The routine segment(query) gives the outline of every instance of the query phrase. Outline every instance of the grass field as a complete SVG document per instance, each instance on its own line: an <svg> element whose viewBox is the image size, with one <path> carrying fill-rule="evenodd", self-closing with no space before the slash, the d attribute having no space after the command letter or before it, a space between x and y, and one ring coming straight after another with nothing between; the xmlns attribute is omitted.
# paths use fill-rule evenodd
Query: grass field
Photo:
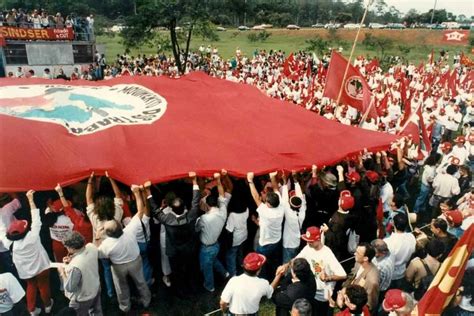
<svg viewBox="0 0 474 316"><path fill-rule="evenodd" d="M223 32L218 32L220 40L215 42L210 42L196 36L192 38L191 47L195 50L201 45L217 47L221 55L225 58L230 58L235 55L236 48L240 48L244 54L251 55L255 50L262 49L268 50L273 49L284 51L288 53L293 51L304 50L309 45L304 41L317 37L332 40L331 35L335 35L340 41L345 43L344 55L348 56L352 42L355 37L356 30L338 29L335 34L323 29L303 29L297 30L275 29L269 29L270 36L265 42L251 42L248 38L248 34L259 31L246 31L242 32L235 29L229 29ZM362 29L360 34L355 56L361 55L368 56L377 56L378 52L374 50L368 50L361 43L365 37L365 33L370 33L378 37L386 37L394 40L394 46L386 52L390 55L404 55L400 52L399 45L412 48L405 58L417 64L422 60L427 60L432 48L437 52L443 49L453 52L458 51L471 52L470 47L461 45L450 45L442 42L442 31L436 30L415 29L397 30L378 30ZM105 46L106 57L110 61L114 60L117 54L124 53L125 49L118 34L114 36L101 36L97 37L97 44ZM139 49L132 49L130 54L156 54L156 48L145 46Z"/></svg>

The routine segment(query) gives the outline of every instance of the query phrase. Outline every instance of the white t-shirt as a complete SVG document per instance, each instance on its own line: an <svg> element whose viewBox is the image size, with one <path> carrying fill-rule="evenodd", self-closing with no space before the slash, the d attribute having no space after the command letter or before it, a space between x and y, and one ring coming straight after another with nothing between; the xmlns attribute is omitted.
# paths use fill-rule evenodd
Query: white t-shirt
<svg viewBox="0 0 474 316"><path fill-rule="evenodd" d="M398 280L404 277L407 262L409 261L416 248L416 239L412 233L398 233L396 232L384 239L391 254L394 261L394 270L392 280Z"/></svg>
<svg viewBox="0 0 474 316"><path fill-rule="evenodd" d="M286 184L282 186L282 203L284 207L285 215L285 219L283 233L283 248L298 248L300 244L301 240L301 229L306 213L306 201L304 196L298 183L296 183L295 188L296 196L300 197L302 201L302 204L298 212L294 211L291 207L289 203L288 194L288 187Z"/></svg>
<svg viewBox="0 0 474 316"><path fill-rule="evenodd" d="M10 273L2 273L0 276L0 314L5 313L9 311L13 308L14 304L18 303L24 296L25 292L16 278Z"/></svg>
<svg viewBox="0 0 474 316"><path fill-rule="evenodd" d="M229 309L232 314L249 314L256 313L259 309L260 300L264 296L270 299L273 293L273 289L267 280L261 278L248 276L245 272L243 275L233 277L229 280L222 293L221 298L224 302L229 303Z"/></svg>
<svg viewBox="0 0 474 316"><path fill-rule="evenodd" d="M247 220L249 215L249 211L247 208L246 211L242 213L236 213L232 212L228 215L226 226L226 230L233 233L233 241L232 245L233 247L241 245L247 238L248 236L247 224Z"/></svg>
<svg viewBox="0 0 474 316"><path fill-rule="evenodd" d="M280 205L275 208L269 208L265 203L261 203L257 210L258 215L259 213L259 226L260 228L259 245L263 246L276 243L280 241L282 236L282 224L284 216L284 208L281 202L281 196L277 193L280 198Z"/></svg>
<svg viewBox="0 0 474 316"><path fill-rule="evenodd" d="M328 293L334 289L336 282L322 282L319 276L324 269L326 275L334 275L347 277L347 274L329 247L325 246L318 250L306 245L296 257L297 258L303 258L307 260L310 265L312 271L315 275L317 288L315 298L319 301L323 302L328 301Z"/></svg>
<svg viewBox="0 0 474 316"><path fill-rule="evenodd" d="M13 214L21 207L21 205L18 199L13 199L13 200L5 205L1 208L0 209L0 235L6 234L7 229L11 222L15 219ZM0 252L4 252L10 250L7 248L3 247L3 243L0 243Z"/></svg>
<svg viewBox="0 0 474 316"><path fill-rule="evenodd" d="M58 216L56 221L49 229L50 231L50 235L51 239L61 242L63 242L69 235L72 231L74 226L70 218L65 215L61 215L59 216Z"/></svg>
<svg viewBox="0 0 474 316"><path fill-rule="evenodd" d="M119 238L115 238L107 237L101 244L98 249L100 258L109 258L113 264L122 264L126 263L131 262L136 259L139 255L139 249L136 237L137 233L141 228L140 219L136 213L128 225L123 229L123 234Z"/></svg>

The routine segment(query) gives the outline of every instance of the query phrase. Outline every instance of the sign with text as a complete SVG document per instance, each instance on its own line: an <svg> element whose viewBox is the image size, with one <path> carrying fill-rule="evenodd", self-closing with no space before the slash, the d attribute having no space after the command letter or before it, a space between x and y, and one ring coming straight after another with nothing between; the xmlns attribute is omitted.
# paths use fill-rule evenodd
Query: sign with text
<svg viewBox="0 0 474 316"><path fill-rule="evenodd" d="M25 28L5 26L0 26L0 33L4 39L23 40L74 40L74 33L72 28L50 29L39 29Z"/></svg>

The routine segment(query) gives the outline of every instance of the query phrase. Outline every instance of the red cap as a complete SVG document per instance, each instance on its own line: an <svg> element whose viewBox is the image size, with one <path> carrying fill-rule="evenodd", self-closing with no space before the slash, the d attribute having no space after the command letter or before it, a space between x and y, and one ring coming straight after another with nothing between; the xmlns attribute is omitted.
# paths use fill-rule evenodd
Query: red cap
<svg viewBox="0 0 474 316"><path fill-rule="evenodd" d="M392 311L403 307L406 305L406 301L401 290L397 289L392 289L387 291L385 295L385 299L383 301L382 306L385 311Z"/></svg>
<svg viewBox="0 0 474 316"><path fill-rule="evenodd" d="M442 150L446 149L450 149L452 148L452 144L449 142L443 142L440 147L441 147Z"/></svg>
<svg viewBox="0 0 474 316"><path fill-rule="evenodd" d="M321 238L321 233L319 228L315 226L310 226L312 227L308 227L305 234L300 236L302 237L301 238L306 241L311 242L319 241Z"/></svg>
<svg viewBox="0 0 474 316"><path fill-rule="evenodd" d="M366 177L368 178L370 182L374 183L374 182L378 181L379 177L379 174L377 172L370 170L369 169L366 173Z"/></svg>
<svg viewBox="0 0 474 316"><path fill-rule="evenodd" d="M244 259L243 263L243 267L247 270L252 271L256 271L260 269L266 261L266 257L263 255L254 252L250 252Z"/></svg>
<svg viewBox="0 0 474 316"><path fill-rule="evenodd" d="M344 190L340 192L339 205L343 210L348 210L353 208L355 203L354 197L352 196L350 191L348 190Z"/></svg>
<svg viewBox="0 0 474 316"><path fill-rule="evenodd" d="M446 113L446 110L443 108L442 107L439 111L439 113L443 115L444 114Z"/></svg>
<svg viewBox="0 0 474 316"><path fill-rule="evenodd" d="M454 141L457 143L464 143L466 140L464 136L459 136L457 137L456 137Z"/></svg>
<svg viewBox="0 0 474 316"><path fill-rule="evenodd" d="M12 222L11 222L8 228L7 233L10 235L19 235L23 234L26 230L28 226L28 222L25 220L16 220Z"/></svg>
<svg viewBox="0 0 474 316"><path fill-rule="evenodd" d="M454 211L449 211L445 213L446 218L449 223L456 227L460 226L462 224L463 220L463 216L462 212L457 210L452 210Z"/></svg>
<svg viewBox="0 0 474 316"><path fill-rule="evenodd" d="M346 174L346 178L351 181L356 183L360 181L361 179L361 177L359 173L355 171L353 171L351 172Z"/></svg>

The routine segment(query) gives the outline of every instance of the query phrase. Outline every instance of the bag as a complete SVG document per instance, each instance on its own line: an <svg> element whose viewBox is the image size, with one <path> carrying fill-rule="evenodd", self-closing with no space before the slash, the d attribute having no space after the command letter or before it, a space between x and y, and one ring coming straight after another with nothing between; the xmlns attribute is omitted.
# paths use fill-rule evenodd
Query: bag
<svg viewBox="0 0 474 316"><path fill-rule="evenodd" d="M346 231L346 235L348 235L348 239L347 248L348 252L352 254L353 253L356 251L358 245L360 240L360 237L353 229L349 229Z"/></svg>
<svg viewBox="0 0 474 316"><path fill-rule="evenodd" d="M414 298L419 301L427 291L429 287L435 276L424 261L425 260L421 260L427 273L427 275L421 279L419 285L414 291Z"/></svg>
<svg viewBox="0 0 474 316"><path fill-rule="evenodd" d="M438 207L442 199L440 196L433 194L429 200L429 205L433 207Z"/></svg>

